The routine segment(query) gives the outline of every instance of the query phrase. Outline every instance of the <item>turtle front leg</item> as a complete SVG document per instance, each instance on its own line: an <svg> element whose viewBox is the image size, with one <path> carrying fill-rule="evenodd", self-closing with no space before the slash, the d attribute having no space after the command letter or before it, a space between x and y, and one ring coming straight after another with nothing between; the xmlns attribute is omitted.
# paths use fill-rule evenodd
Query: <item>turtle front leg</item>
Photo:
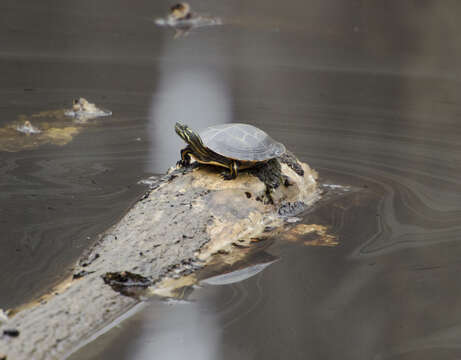
<svg viewBox="0 0 461 360"><path fill-rule="evenodd" d="M177 163L177 166L184 167L186 167L190 165L191 159L190 155L192 152L189 146L187 146L187 147L181 150L181 161L180 159Z"/></svg>
<svg viewBox="0 0 461 360"><path fill-rule="evenodd" d="M230 173L227 173L223 174L223 179L226 180L232 180L236 178L238 174L238 163L235 161L233 161L229 166Z"/></svg>

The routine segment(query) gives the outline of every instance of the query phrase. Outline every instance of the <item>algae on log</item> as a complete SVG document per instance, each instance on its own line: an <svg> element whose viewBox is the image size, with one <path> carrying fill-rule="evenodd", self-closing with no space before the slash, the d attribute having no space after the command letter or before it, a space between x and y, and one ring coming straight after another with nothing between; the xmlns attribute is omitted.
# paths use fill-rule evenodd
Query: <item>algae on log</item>
<svg viewBox="0 0 461 360"><path fill-rule="evenodd" d="M99 331L136 305L140 300L120 294L104 283L104 276L119 272L139 274L145 284L156 286L162 278L181 276L203 266L219 250L238 240L260 236L268 226L276 227L284 223L279 213L287 214L294 209L300 210L299 204L309 205L317 199L316 173L306 164L300 163L292 154L288 153L283 158L269 162L262 166L242 172L235 180L223 181L216 167L200 166L173 170L155 183L152 187L117 224L100 236L100 240L84 255L74 269L74 278L64 282L49 295L35 304L23 308L0 328L0 333L6 328L19 330L20 335L15 338L4 336L0 338L0 352L12 359L61 359L73 351Z"/></svg>

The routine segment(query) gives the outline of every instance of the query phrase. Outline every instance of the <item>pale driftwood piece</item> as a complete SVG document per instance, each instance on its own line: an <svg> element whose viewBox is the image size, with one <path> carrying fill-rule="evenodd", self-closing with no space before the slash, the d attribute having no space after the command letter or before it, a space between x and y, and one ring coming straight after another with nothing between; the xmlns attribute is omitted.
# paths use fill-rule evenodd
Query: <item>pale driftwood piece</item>
<svg viewBox="0 0 461 360"><path fill-rule="evenodd" d="M273 160L261 168L242 173L234 180L224 182L215 168L197 167L185 170L175 170L158 181L119 222L103 234L100 239L79 262L75 269L78 279L70 279L62 284L45 300L25 308L10 318L7 324L0 325L0 352L7 355L9 359L61 359L72 352L95 333L114 321L140 301L121 295L104 283L102 276L108 272L127 271L142 275L154 283L163 277L173 274L186 274L207 261L214 252L241 238L255 237L261 234L267 226L279 226L282 222L279 213L286 214L299 209L301 204L308 205L317 199L316 173L305 164L299 162L289 153L279 160ZM1 336L6 328L19 330L19 337Z"/></svg>

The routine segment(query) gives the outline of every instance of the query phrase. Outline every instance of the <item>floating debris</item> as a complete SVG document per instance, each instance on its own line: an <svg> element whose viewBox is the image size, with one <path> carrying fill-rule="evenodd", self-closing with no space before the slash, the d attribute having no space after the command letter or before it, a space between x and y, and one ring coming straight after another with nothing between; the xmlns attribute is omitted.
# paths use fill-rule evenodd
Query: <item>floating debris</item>
<svg viewBox="0 0 461 360"><path fill-rule="evenodd" d="M155 24L159 26L165 26L174 28L176 31L175 38L180 36L187 35L190 30L200 27L218 25L222 25L222 21L221 18L198 14L192 11L190 5L186 3L178 3L170 8L168 15L164 18L159 18L155 20Z"/></svg>
<svg viewBox="0 0 461 360"><path fill-rule="evenodd" d="M73 117L81 121L85 121L93 118L112 115L112 111L98 108L95 104L89 102L84 98L73 99L73 105L72 109L66 110L64 113L66 116Z"/></svg>
<svg viewBox="0 0 461 360"><path fill-rule="evenodd" d="M17 131L25 134L28 135L41 133L41 130L40 130L32 125L30 121L26 120L22 125L18 125L16 128Z"/></svg>
<svg viewBox="0 0 461 360"><path fill-rule="evenodd" d="M74 99L72 109L68 109L48 110L30 115L19 115L17 119L0 128L0 151L14 152L34 149L46 144L50 144L62 146L67 144L72 141L74 137L87 127L82 125L89 119L112 115L111 111L100 109L83 98Z"/></svg>

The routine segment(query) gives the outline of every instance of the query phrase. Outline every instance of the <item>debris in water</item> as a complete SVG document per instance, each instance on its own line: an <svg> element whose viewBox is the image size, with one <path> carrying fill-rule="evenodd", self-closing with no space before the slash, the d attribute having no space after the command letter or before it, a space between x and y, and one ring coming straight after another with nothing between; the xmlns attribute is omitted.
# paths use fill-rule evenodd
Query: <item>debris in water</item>
<svg viewBox="0 0 461 360"><path fill-rule="evenodd" d="M221 25L222 21L221 18L198 14L192 11L190 5L186 3L179 3L170 7L168 15L164 18L159 18L154 21L157 26L173 27L176 31L175 38L188 34L190 30L200 27L217 25Z"/></svg>
<svg viewBox="0 0 461 360"><path fill-rule="evenodd" d="M35 149L46 144L50 144L62 146L67 144L86 127L79 125L86 123L86 120L98 117L112 115L111 111L100 109L83 98L73 100L73 105L72 109L47 110L29 115L18 115L17 120L0 127L0 151L14 152Z"/></svg>
<svg viewBox="0 0 461 360"><path fill-rule="evenodd" d="M25 134L28 135L41 133L41 130L40 130L32 125L30 121L26 120L23 124L19 126L19 124L16 128L17 131Z"/></svg>
<svg viewBox="0 0 461 360"><path fill-rule="evenodd" d="M85 121L93 118L112 115L111 111L98 108L95 104L89 102L83 98L73 99L73 104L72 109L66 110L64 113L66 116L73 117L81 121Z"/></svg>

